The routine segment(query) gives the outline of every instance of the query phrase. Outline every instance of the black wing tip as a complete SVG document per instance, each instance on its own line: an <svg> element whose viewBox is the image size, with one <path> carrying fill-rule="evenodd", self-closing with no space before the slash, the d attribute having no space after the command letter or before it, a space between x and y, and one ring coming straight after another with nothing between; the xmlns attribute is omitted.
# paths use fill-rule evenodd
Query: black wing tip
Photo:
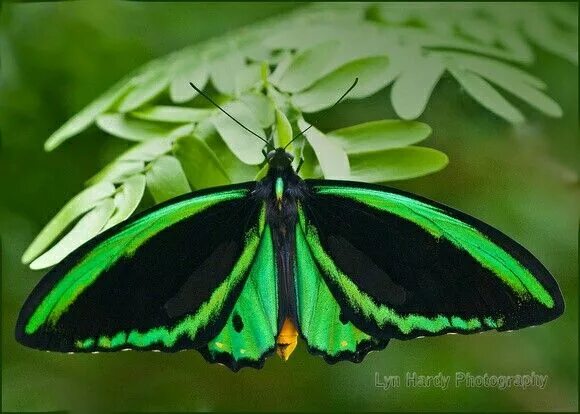
<svg viewBox="0 0 580 414"><path fill-rule="evenodd" d="M26 333L26 323L28 319L25 315L26 305L21 311L16 322L14 330L14 337L17 342L22 345L31 348L40 350L44 350L38 339L38 335Z"/></svg>

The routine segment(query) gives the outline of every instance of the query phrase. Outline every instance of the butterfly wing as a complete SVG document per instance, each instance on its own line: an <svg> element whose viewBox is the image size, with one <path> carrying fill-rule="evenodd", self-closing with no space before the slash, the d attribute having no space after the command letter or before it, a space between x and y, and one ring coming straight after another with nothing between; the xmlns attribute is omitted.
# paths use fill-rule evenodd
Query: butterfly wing
<svg viewBox="0 0 580 414"><path fill-rule="evenodd" d="M318 270L317 283L325 286L340 309L340 318L375 340L403 339L448 333L473 333L491 329L512 330L543 323L558 317L564 310L563 299L555 280L535 257L516 242L484 223L458 211L410 194L380 186L340 181L312 181L308 182L312 194L299 209L299 223L297 232L303 235L303 246L297 248L311 255L310 266ZM322 337L318 340L305 334L310 347L329 346ZM297 282L298 289L307 281L298 261ZM326 317L332 320L326 326L336 326L336 309ZM310 322L303 311L298 324L308 326Z"/></svg>
<svg viewBox="0 0 580 414"><path fill-rule="evenodd" d="M304 228L298 224L296 228L296 255L295 276L296 298L296 316L300 333L305 340L311 353L322 355L327 362L332 363L342 360L348 360L359 363L369 351L383 349L388 343L389 338L375 338L357 328L352 322L345 320L341 314L341 306L332 294L308 243Z"/></svg>
<svg viewBox="0 0 580 414"><path fill-rule="evenodd" d="M79 248L48 273L32 292L22 309L16 326L16 337L22 344L35 348L65 352L114 351L124 349L173 351L196 348L209 360L222 362L234 369L247 365L259 365L267 353L273 351L277 327L277 302L275 264L271 239L262 203L251 196L253 182L188 195L168 201L105 232Z"/></svg>

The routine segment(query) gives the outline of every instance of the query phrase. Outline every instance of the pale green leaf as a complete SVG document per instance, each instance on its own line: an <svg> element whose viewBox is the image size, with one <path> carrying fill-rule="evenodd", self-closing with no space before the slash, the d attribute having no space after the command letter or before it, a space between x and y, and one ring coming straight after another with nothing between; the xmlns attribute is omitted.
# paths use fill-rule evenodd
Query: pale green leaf
<svg viewBox="0 0 580 414"><path fill-rule="evenodd" d="M466 69L479 75L523 100L532 106L548 115L556 117L562 116L562 110L558 104L538 89L545 88L545 84L538 79L517 68L488 59L472 56L467 57L457 54L449 57L453 59L454 67L458 65L460 69Z"/></svg>
<svg viewBox="0 0 580 414"><path fill-rule="evenodd" d="M126 177L140 173L144 170L145 163L153 160L171 151L173 139L183 135L190 134L194 127L186 125L176 129L168 138L163 138L151 139L138 144L128 150L104 168L86 183L91 184L101 181L107 181L115 183L122 182Z"/></svg>
<svg viewBox="0 0 580 414"><path fill-rule="evenodd" d="M402 118L408 120L416 119L422 114L435 87L445 70L444 66L440 59L434 56L429 56L425 57L417 57L417 60L404 71L401 74L394 82L391 92L391 99L395 112Z"/></svg>
<svg viewBox="0 0 580 414"><path fill-rule="evenodd" d="M569 61L574 64L578 65L578 35L577 28L572 32L566 32L551 25L547 24L550 20L535 18L537 19L527 19L522 22L524 30L531 41L540 47ZM578 13L576 10L576 20L578 17Z"/></svg>
<svg viewBox="0 0 580 414"><path fill-rule="evenodd" d="M460 34L461 35L489 46L493 44L496 40L496 31L494 27L484 20L473 20L468 20L458 21L457 29Z"/></svg>
<svg viewBox="0 0 580 414"><path fill-rule="evenodd" d="M515 55L521 57L521 59L515 59L525 63L530 63L534 61L534 50L527 40L520 31L515 31L505 28L501 28L497 27L496 41L506 49L510 51Z"/></svg>
<svg viewBox="0 0 580 414"><path fill-rule="evenodd" d="M324 24L306 24L298 25L294 24L289 27L272 33L264 39L264 44L272 49L295 49L302 50L311 48L315 46L332 40L343 35L343 28Z"/></svg>
<svg viewBox="0 0 580 414"><path fill-rule="evenodd" d="M255 41L245 45L242 51L242 53L249 61L257 63L262 62L272 62L276 61L276 56L272 55L272 50L269 48L265 48L261 38Z"/></svg>
<svg viewBox="0 0 580 414"><path fill-rule="evenodd" d="M125 139L135 141L142 141L169 136L171 132L175 129L175 125L147 121L135 119L123 114L115 113L103 114L97 117L97 125L104 131L114 136Z"/></svg>
<svg viewBox="0 0 580 414"><path fill-rule="evenodd" d="M276 112L276 129L274 137L274 146L277 148L285 148L288 143L292 140L293 136L292 126L283 112L277 109Z"/></svg>
<svg viewBox="0 0 580 414"><path fill-rule="evenodd" d="M235 94L239 95L259 85L261 81L262 75L262 65L259 63L252 63L241 68L239 72L235 74Z"/></svg>
<svg viewBox="0 0 580 414"><path fill-rule="evenodd" d="M443 169L448 163L448 158L444 153L430 148L418 147L412 147L395 148L371 153L359 154L354 154L349 156L350 164L350 176L352 180L366 182L384 182L388 181L409 179L426 175Z"/></svg>
<svg viewBox="0 0 580 414"><path fill-rule="evenodd" d="M546 85L543 81L516 67L487 57L457 53L449 53L447 52L442 55L453 62L454 67L470 70L491 81L497 80L515 84L527 84L539 89L545 89Z"/></svg>
<svg viewBox="0 0 580 414"><path fill-rule="evenodd" d="M549 14L552 18L560 24L566 26L572 30L577 30L579 22L578 19L578 10L574 6L572 2L568 3L550 4L550 2L543 2L538 4L542 6L542 12Z"/></svg>
<svg viewBox="0 0 580 414"><path fill-rule="evenodd" d="M419 45L424 49L449 50L458 50L491 56L496 58L528 64L531 63L529 55L519 55L517 50L509 50L502 48L498 48L494 46L489 46L457 37L451 34L439 34L413 28L414 29L407 29L401 33L409 42Z"/></svg>
<svg viewBox="0 0 580 414"><path fill-rule="evenodd" d="M213 149L231 182L234 183L244 182L253 180L259 169L259 165L249 165L244 163L230 151L222 139L216 134L205 141L209 147Z"/></svg>
<svg viewBox="0 0 580 414"><path fill-rule="evenodd" d="M115 186L107 182L103 182L94 186L87 188L70 200L42 230L37 236L24 253L21 261L26 264L29 263L48 248L55 239L79 217L96 206L99 202L112 196L115 191Z"/></svg>
<svg viewBox="0 0 580 414"><path fill-rule="evenodd" d="M561 117L563 114L561 107L553 100L541 91L523 83L517 84L503 78L488 78L488 80L494 83L527 103L531 106L552 117Z"/></svg>
<svg viewBox="0 0 580 414"><path fill-rule="evenodd" d="M106 181L112 183L117 183L121 182L126 178L135 174L142 172L145 166L144 160L129 160L125 161L121 160L117 160L109 164L98 173L87 181L87 185L92 185L102 181Z"/></svg>
<svg viewBox="0 0 580 414"><path fill-rule="evenodd" d="M299 172L300 177L304 179L316 179L323 178L324 176L319 163L313 149L310 145L303 145L303 150L301 155L304 161L301 168Z"/></svg>
<svg viewBox="0 0 580 414"><path fill-rule="evenodd" d="M483 106L501 117L512 123L520 123L524 121L524 117L520 111L511 104L494 88L486 81L474 73L450 68L450 72L465 90L470 95Z"/></svg>
<svg viewBox="0 0 580 414"><path fill-rule="evenodd" d="M255 176L254 181L259 181L265 177L266 177L267 173L268 173L269 167L268 163L265 163Z"/></svg>
<svg viewBox="0 0 580 414"><path fill-rule="evenodd" d="M107 223L102 230L103 231L120 223L127 219L136 209L143 198L145 186L145 177L141 174L137 174L126 179L116 192L113 199L115 207L115 210Z"/></svg>
<svg viewBox="0 0 580 414"><path fill-rule="evenodd" d="M355 29L360 29L365 25L364 18L368 4L361 3L354 7L349 7L349 11L341 12L338 10L344 3L335 2L326 4L327 9L321 12L324 16L314 12L315 4L304 10L302 16L295 21L290 21L282 22L282 28L279 28L264 38L263 43L271 49L278 50L290 49L293 50L302 50L309 49L319 44L340 38L347 41L350 40L350 36ZM349 6L355 4L351 2Z"/></svg>
<svg viewBox="0 0 580 414"><path fill-rule="evenodd" d="M270 74L269 79L270 83L274 84L274 85L278 84L281 78L288 69L291 64L292 64L294 55L288 50L285 50L280 53L279 59L273 72Z"/></svg>
<svg viewBox="0 0 580 414"><path fill-rule="evenodd" d="M132 82L128 79L122 79L122 80L71 118L48 138L44 145L45 151L50 151L54 149L66 140L81 132L95 122L96 118L101 114L105 112L115 105L117 101L127 93L133 86Z"/></svg>
<svg viewBox="0 0 580 414"><path fill-rule="evenodd" d="M261 151L265 144L259 139L222 113L212 118L211 120L217 131L232 152L243 162L247 164L254 165L261 163L263 159ZM233 102L225 106L225 110L227 111L243 125L264 139L267 139L259 122L247 106L240 102Z"/></svg>
<svg viewBox="0 0 580 414"><path fill-rule="evenodd" d="M208 121L203 121L196 126L193 135L204 142L214 152L223 168L226 172L231 182L235 183L253 180L259 168L255 165L249 165L244 163L230 151L223 139L220 137L212 123Z"/></svg>
<svg viewBox="0 0 580 414"><path fill-rule="evenodd" d="M267 94L268 98L272 101L275 107L281 110L286 111L290 109L290 102L289 97L290 95L285 93L279 92L276 88L271 85L270 84L267 90Z"/></svg>
<svg viewBox="0 0 580 414"><path fill-rule="evenodd" d="M123 113L132 111L155 98L163 92L167 88L169 81L167 70L167 65L159 62L153 62L147 70L135 79L134 86L120 101L117 106L118 110Z"/></svg>
<svg viewBox="0 0 580 414"><path fill-rule="evenodd" d="M295 106L301 109L305 112L315 112L332 106L345 91L353 82L358 77L359 81L355 88L352 90L347 98L357 99L371 95L387 85L389 79L385 77L386 69L389 63L389 59L385 57L372 57L353 61L343 66L320 80L307 90L293 96L292 101Z"/></svg>
<svg viewBox="0 0 580 414"><path fill-rule="evenodd" d="M120 161L150 161L162 155L171 151L172 145L172 138L182 131L184 135L191 132L192 128L188 128L186 133L184 130L186 126L184 126L173 131L171 135L167 138L163 138L151 139L138 144L133 147L121 155L117 160Z"/></svg>
<svg viewBox="0 0 580 414"><path fill-rule="evenodd" d="M165 155L151 162L148 167L146 175L147 186L155 202L160 203L191 191L189 184L182 167L180 163L175 157Z"/></svg>
<svg viewBox="0 0 580 414"><path fill-rule="evenodd" d="M335 40L319 44L310 49L301 52L296 55L276 84L281 90L294 93L304 90L326 74L326 69L334 59L334 54L339 43Z"/></svg>
<svg viewBox="0 0 580 414"><path fill-rule="evenodd" d="M173 148L174 155L178 159L189 182L193 188L198 189L229 184L230 180L226 172L213 151L206 143L194 136L189 135L180 138L175 141Z"/></svg>
<svg viewBox="0 0 580 414"><path fill-rule="evenodd" d="M240 52L234 49L227 51L225 51L220 57L215 59L211 64L210 76L212 83L216 89L221 93L232 96L236 93L236 74L243 70L245 67L244 57Z"/></svg>
<svg viewBox="0 0 580 414"><path fill-rule="evenodd" d="M176 103L181 103L189 101L199 94L191 87L190 82L203 91L209 79L209 72L206 64L198 55L195 59L188 59L184 61L175 62L176 68L174 68L174 75L169 88L169 94L172 101Z"/></svg>
<svg viewBox="0 0 580 414"><path fill-rule="evenodd" d="M158 106L153 106L145 107L136 111L131 112L132 117L149 121L154 121L172 123L191 123L198 122L209 117L216 112L214 109L181 107L179 106L166 106L160 105Z"/></svg>
<svg viewBox="0 0 580 414"><path fill-rule="evenodd" d="M41 269L55 265L83 244L91 239L95 236L100 233L115 210L115 202L110 198L101 201L101 202L79 220L68 233L47 251L33 261L30 265L30 269Z"/></svg>
<svg viewBox="0 0 580 414"><path fill-rule="evenodd" d="M353 154L379 151L411 145L426 139L431 133L431 128L426 124L420 122L395 120L380 120L360 124L336 130L327 133L328 138L337 142L349 155Z"/></svg>
<svg viewBox="0 0 580 414"><path fill-rule="evenodd" d="M191 124L186 124L179 127L172 131L168 138L172 143L175 139L185 136L190 135L195 131L195 130L198 124L190 123ZM209 119L206 120L209 121Z"/></svg>
<svg viewBox="0 0 580 414"><path fill-rule="evenodd" d="M240 97L240 101L244 103L253 113L261 128L265 129L269 127L274 123L275 117L274 111L275 109L272 100L266 96L260 93L252 93L254 92L245 94Z"/></svg>
<svg viewBox="0 0 580 414"><path fill-rule="evenodd" d="M329 139L321 132L314 127L310 127L304 134L308 142L315 153L325 178L330 179L345 179L349 177L349 160L343 148L336 142ZM305 120L299 119L298 124L301 131L304 130L310 126Z"/></svg>

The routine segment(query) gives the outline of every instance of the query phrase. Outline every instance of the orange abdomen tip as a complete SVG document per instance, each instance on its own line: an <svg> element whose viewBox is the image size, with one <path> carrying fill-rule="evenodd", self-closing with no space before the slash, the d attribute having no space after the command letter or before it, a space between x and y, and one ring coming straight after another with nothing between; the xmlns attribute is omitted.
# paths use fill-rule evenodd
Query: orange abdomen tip
<svg viewBox="0 0 580 414"><path fill-rule="evenodd" d="M293 322L290 318L286 318L276 340L276 351L279 356L285 361L287 361L296 347L298 342L298 332Z"/></svg>

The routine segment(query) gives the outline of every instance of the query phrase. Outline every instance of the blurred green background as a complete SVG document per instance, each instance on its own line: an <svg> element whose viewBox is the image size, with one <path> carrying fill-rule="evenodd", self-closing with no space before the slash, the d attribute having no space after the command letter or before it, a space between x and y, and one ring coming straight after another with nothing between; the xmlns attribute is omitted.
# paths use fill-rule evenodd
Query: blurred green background
<svg viewBox="0 0 580 414"><path fill-rule="evenodd" d="M42 143L62 123L126 73L149 60L207 38L298 6L291 3L159 3L101 2L5 4L1 8L0 161L0 226L2 246L2 410L116 410L125 411L262 410L483 410L578 410L578 217L580 193L578 174L578 71L574 65L539 50L532 73L547 81L549 92L566 112L562 119L549 119L524 106L528 122L515 128L481 108L448 77L442 80L421 119L435 130L425 145L447 152L451 164L438 174L393 185L434 199L470 213L504 231L531 250L554 273L564 293L568 309L561 318L544 326L506 334L490 332L473 336L449 336L405 342L393 341L385 351L370 354L360 365L344 362L331 367L299 346L287 364L273 356L261 371L245 369L235 375L222 366L207 364L197 352L170 354L132 352L95 355L63 355L29 350L15 343L13 329L20 305L44 272L33 272L19 262L21 254L39 230L124 144L94 128L50 154L43 151ZM400 387L389 391L374 387L375 375L404 375L409 371L424 374L467 372L474 374L511 375L535 372L549 376L545 389L507 389L451 387L447 390ZM327 130L375 119L395 117L384 90L369 99L345 103L324 115L319 126Z"/></svg>

